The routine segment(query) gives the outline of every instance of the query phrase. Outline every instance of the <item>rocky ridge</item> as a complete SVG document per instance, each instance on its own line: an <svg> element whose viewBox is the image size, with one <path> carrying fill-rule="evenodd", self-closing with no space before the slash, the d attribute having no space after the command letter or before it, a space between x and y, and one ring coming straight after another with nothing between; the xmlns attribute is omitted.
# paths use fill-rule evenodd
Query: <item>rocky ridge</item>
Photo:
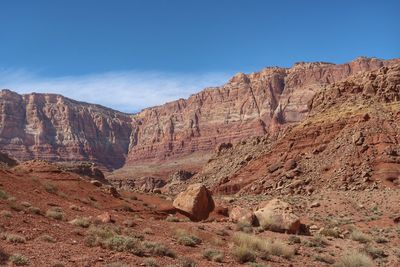
<svg viewBox="0 0 400 267"><path fill-rule="evenodd" d="M243 194L310 194L317 190L328 188L338 190L372 190L383 187L398 187L400 179L400 160L399 155L400 129L397 123L400 117L400 65L396 64L390 67L383 67L375 71L362 73L348 78L344 81L325 86L309 103L310 115L300 123L286 128L279 138L272 138L268 135L239 143L216 152L200 173L195 176L191 182L202 182L213 188L214 192L224 194L238 193Z"/></svg>

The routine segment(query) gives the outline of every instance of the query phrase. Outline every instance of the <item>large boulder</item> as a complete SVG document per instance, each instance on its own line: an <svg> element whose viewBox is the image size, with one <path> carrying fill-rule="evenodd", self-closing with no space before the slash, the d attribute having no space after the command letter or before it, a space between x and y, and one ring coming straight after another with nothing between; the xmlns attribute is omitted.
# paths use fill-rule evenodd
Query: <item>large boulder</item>
<svg viewBox="0 0 400 267"><path fill-rule="evenodd" d="M198 221L202 220L207 219L209 215L213 210L215 206L211 193L204 185L200 183L196 183L191 185L184 191L179 194L173 202L173 206L194 221Z"/></svg>
<svg viewBox="0 0 400 267"><path fill-rule="evenodd" d="M273 199L266 204L263 208L259 209L254 213L258 220L261 226L262 226L266 229L273 231L280 232L292 233L293 234L301 232L301 228L302 228L299 217L295 214L290 204L278 199Z"/></svg>
<svg viewBox="0 0 400 267"><path fill-rule="evenodd" d="M251 225L255 226L258 225L258 221L257 218L252 210L237 206L233 208L232 208L230 212L229 213L229 220L233 222L242 222Z"/></svg>

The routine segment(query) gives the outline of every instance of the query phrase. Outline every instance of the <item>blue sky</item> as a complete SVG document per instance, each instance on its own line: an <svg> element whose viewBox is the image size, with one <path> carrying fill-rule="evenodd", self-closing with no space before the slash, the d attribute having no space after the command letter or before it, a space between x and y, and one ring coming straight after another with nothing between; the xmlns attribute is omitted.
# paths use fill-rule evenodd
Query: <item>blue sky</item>
<svg viewBox="0 0 400 267"><path fill-rule="evenodd" d="M181 97L185 97L205 87L223 84L235 72L253 72L268 66L289 66L298 61L327 61L337 63L349 61L359 56L373 56L387 59L400 56L400 1L339 1L319 1L205 0L201 1L181 0L118 0L114 1L96 0L55 0L43 1L2 0L0 4L2 20L0 27L0 88L8 88L20 92L56 92L80 100L99 103L123 111L132 112L148 106L160 104Z"/></svg>

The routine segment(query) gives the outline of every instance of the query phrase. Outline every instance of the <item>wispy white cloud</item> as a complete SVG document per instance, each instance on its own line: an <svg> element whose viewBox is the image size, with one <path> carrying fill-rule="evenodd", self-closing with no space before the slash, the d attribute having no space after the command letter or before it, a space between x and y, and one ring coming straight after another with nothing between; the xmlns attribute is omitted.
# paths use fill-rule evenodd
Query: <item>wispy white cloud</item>
<svg viewBox="0 0 400 267"><path fill-rule="evenodd" d="M163 103L181 98L186 98L191 94L197 92L206 87L220 85L226 82L230 76L226 73L203 73L197 74L177 73L129 71L117 72L111 72L79 76L46 77L37 73L21 70L10 69L6 70L0 70L0 88L6 88L21 93L28 93L32 92L43 93L55 93L63 95L76 100L99 104L118 110L126 112L135 112L147 107L163 104Z"/></svg>

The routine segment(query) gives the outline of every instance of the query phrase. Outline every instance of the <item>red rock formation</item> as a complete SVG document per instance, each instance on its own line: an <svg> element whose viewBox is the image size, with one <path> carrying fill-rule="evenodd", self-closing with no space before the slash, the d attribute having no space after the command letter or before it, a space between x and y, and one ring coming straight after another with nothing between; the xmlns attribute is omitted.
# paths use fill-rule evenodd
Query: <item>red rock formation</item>
<svg viewBox="0 0 400 267"><path fill-rule="evenodd" d="M234 142L252 136L260 136L285 124L301 121L309 112L308 104L312 97L321 89L323 85L339 81L358 72L376 69L385 65L389 65L397 60L387 61L371 58L359 58L354 61L346 64L338 65L327 63L297 63L291 68L267 68L259 72L247 75L242 73L237 74L226 84L220 87L206 89L191 96L186 100L182 99L159 106L143 110L134 117L136 124L132 132L127 165L133 165L142 160L151 159L163 160L189 154L195 151L212 151L216 144L224 142Z"/></svg>
<svg viewBox="0 0 400 267"><path fill-rule="evenodd" d="M111 169L122 167L136 166L144 161L163 162L190 155L196 152L205 155L210 155L216 145L223 142L232 143L254 136L261 136L268 132L277 132L282 127L301 121L309 112L308 105L313 96L327 84L339 81L355 73L376 69L385 65L390 65L399 60L386 60L360 58L352 62L340 65L319 62L315 63L297 63L291 68L267 68L259 72L247 75L242 73L236 75L226 84L220 87L206 89L186 99L182 99L144 110L132 116L96 105L74 101L59 95L49 94L34 94L20 95L5 89L0 94L0 148L19 160L24 160L37 158L54 161L89 160ZM187 164L198 165L196 171L201 166L199 162L190 162Z"/></svg>
<svg viewBox="0 0 400 267"><path fill-rule="evenodd" d="M54 94L33 94L22 95L3 89L0 93L0 146L2 150L6 151L12 156L20 160L25 160L38 158L53 161L66 161L87 160L96 162L108 168L117 168L123 165L128 148L131 131L131 118L127 115L101 106L79 102Z"/></svg>

